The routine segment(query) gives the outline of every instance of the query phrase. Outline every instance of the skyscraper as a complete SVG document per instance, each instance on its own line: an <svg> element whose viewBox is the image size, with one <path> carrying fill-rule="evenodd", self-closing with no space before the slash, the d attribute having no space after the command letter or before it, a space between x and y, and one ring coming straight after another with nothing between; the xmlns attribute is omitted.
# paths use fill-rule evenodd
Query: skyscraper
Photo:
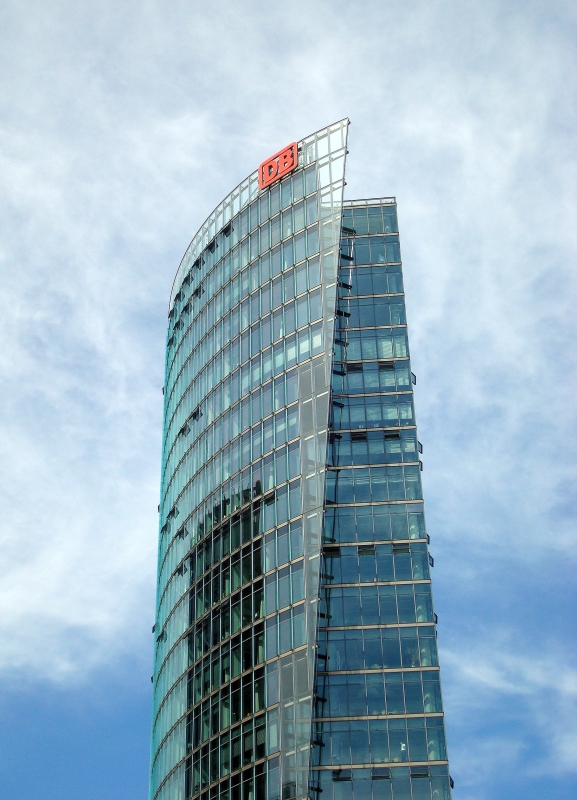
<svg viewBox="0 0 577 800"><path fill-rule="evenodd" d="M216 208L193 239L177 272L170 300L166 364L151 776L150 800L247 800L303 798L318 800L448 800L450 794L430 579L431 560L423 513L420 447L416 433L395 198L343 202L348 120L342 120L270 157Z"/></svg>

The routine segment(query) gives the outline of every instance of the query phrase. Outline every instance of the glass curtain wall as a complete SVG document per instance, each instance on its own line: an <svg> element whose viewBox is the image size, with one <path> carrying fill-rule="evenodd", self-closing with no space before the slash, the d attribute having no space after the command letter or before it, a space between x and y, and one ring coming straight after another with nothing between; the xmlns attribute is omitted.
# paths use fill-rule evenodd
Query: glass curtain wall
<svg viewBox="0 0 577 800"><path fill-rule="evenodd" d="M343 120L299 142L299 168L279 182L260 192L255 171L220 204L194 238L181 262L171 294L166 359L155 652L150 796L153 800L286 798L304 797L308 794L320 556L337 276L348 120Z"/></svg>
<svg viewBox="0 0 577 800"><path fill-rule="evenodd" d="M448 769L436 642L436 616L433 611L430 576L433 559L429 554L421 491L422 447L417 437L413 404L413 385L416 381L410 367L395 199L348 202L343 209L332 383L317 641L310 797L325 800L449 800L451 784Z"/></svg>

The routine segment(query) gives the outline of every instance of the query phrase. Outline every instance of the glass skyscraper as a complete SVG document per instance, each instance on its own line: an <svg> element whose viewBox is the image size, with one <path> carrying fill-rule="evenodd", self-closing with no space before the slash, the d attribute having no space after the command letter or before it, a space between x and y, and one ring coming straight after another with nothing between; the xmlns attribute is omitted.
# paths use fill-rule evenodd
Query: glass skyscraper
<svg viewBox="0 0 577 800"><path fill-rule="evenodd" d="M431 565L422 504L420 446L416 432L395 199L343 201L348 120L343 120L279 152L226 197L196 234L179 267L170 298L165 388L150 796L151 800L301 800L450 800L450 790L430 578Z"/></svg>

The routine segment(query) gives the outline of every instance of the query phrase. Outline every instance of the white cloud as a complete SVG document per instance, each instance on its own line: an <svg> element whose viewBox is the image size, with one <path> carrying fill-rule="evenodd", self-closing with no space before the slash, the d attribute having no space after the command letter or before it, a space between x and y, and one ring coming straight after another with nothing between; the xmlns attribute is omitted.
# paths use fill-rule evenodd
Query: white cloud
<svg viewBox="0 0 577 800"><path fill-rule="evenodd" d="M572 470L572 330L575 193L570 38L573 11L567 2L410 3L293 2L287 7L254 0L246 2L104 3L5 3L2 12L0 63L5 90L0 101L0 210L5 229L0 249L0 379L3 402L0 418L2 573L0 596L1 671L9 682L81 680L104 668L119 670L130 652L149 658L154 585L165 312L173 275L189 239L213 206L270 151L348 114L351 119L347 196L398 195L420 437L425 443L425 489L436 567L435 594L451 638L444 685L447 697L478 683L477 701L488 714L495 696L507 696L515 715L525 702L549 719L536 697L548 697L558 711L565 696L538 676L566 676L562 627L570 621L562 598L570 581L574 537L569 500ZM529 672L510 656L488 659L458 643L489 612L495 625L525 639ZM516 721L506 740L486 738L484 759L525 758L522 726ZM518 609L550 591L542 613L559 616L546 635L523 618ZM570 740L543 721L539 734L565 764ZM465 732L456 754L461 764L475 748ZM547 645L550 661L535 656Z"/></svg>
<svg viewBox="0 0 577 800"><path fill-rule="evenodd" d="M475 777L481 768L494 780L498 778L499 771L506 767L509 772L522 768L534 777L556 773L577 772L577 760L575 756L577 696L577 671L571 664L571 655L560 641L550 640L540 653L519 645L517 630L485 627L479 629L474 639L462 639L460 650L443 649L441 653L445 679L444 703L450 727L468 732L463 741L456 741L450 751L450 757L454 751L453 768L461 771L466 788L475 786Z"/></svg>

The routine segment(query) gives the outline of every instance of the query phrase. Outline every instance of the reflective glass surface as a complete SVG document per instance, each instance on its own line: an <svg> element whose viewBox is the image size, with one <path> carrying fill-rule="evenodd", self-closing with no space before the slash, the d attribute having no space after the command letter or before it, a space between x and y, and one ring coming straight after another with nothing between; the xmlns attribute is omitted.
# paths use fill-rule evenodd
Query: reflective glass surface
<svg viewBox="0 0 577 800"><path fill-rule="evenodd" d="M332 372L331 415L328 442L317 642L315 697L310 795L328 800L382 800L439 800L450 797L451 781L448 771L431 583L431 566L422 500L421 476L423 448L417 437L412 392L415 380L410 365L396 209L392 200L344 204Z"/></svg>
<svg viewBox="0 0 577 800"><path fill-rule="evenodd" d="M395 200L342 202L348 121L344 120L300 142L298 170L259 192L255 172L221 203L194 238L179 268L171 295L168 322L160 511L150 800L279 800L310 797L433 800L450 797L431 581L431 566L422 497L422 449L416 429Z"/></svg>
<svg viewBox="0 0 577 800"><path fill-rule="evenodd" d="M167 340L160 518L150 798L226 797L245 798L292 792L307 794L313 699L315 638L336 290L348 121L344 120L300 142L298 169L270 187L259 192L255 172L223 201L195 236L178 270L171 295Z"/></svg>

